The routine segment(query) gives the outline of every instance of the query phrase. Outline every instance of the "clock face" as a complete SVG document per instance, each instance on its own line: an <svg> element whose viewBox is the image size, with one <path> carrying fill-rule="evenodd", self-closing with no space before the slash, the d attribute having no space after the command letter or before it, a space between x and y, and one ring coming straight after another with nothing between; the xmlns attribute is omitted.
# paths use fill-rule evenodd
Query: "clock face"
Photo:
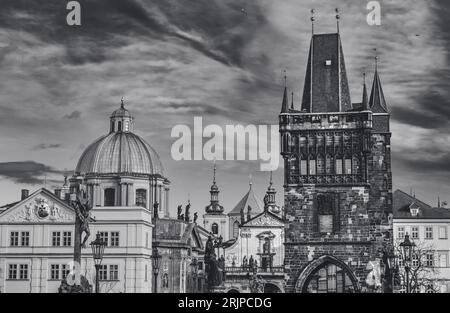
<svg viewBox="0 0 450 313"><path fill-rule="evenodd" d="M49 207L46 203L42 203L38 205L37 210L37 214L40 218L44 218L48 216L49 214Z"/></svg>

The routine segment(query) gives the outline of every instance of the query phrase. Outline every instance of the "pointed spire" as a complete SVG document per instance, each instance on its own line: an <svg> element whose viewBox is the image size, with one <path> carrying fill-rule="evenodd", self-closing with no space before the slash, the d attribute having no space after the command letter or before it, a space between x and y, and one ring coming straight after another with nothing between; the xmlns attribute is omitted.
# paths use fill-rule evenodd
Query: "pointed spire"
<svg viewBox="0 0 450 313"><path fill-rule="evenodd" d="M368 97L366 85L366 74L364 71L363 76L363 87L362 104L362 110L364 111L369 110Z"/></svg>
<svg viewBox="0 0 450 313"><path fill-rule="evenodd" d="M294 110L294 92L291 92L291 110Z"/></svg>
<svg viewBox="0 0 450 313"><path fill-rule="evenodd" d="M251 190L252 187L252 174L249 174L249 186Z"/></svg>
<svg viewBox="0 0 450 313"><path fill-rule="evenodd" d="M219 189L216 183L216 161L214 158L213 177L213 184L211 185L210 194L210 204L205 208L206 212L206 213L213 214L222 214L224 210L223 205L222 207L219 203Z"/></svg>
<svg viewBox="0 0 450 313"><path fill-rule="evenodd" d="M387 107L379 76L378 71L378 56L376 53L375 58L375 70L373 83L369 101L370 109L375 113L388 113Z"/></svg>
<svg viewBox="0 0 450 313"><path fill-rule="evenodd" d="M288 111L288 104L287 87L287 81L286 70L284 70L284 87L283 100L282 104L281 113L287 113Z"/></svg>
<svg viewBox="0 0 450 313"><path fill-rule="evenodd" d="M440 198L438 195L438 202L437 205L439 209L441 207Z"/></svg>
<svg viewBox="0 0 450 313"><path fill-rule="evenodd" d="M216 183L216 160L214 159L213 175L213 185L217 184Z"/></svg>
<svg viewBox="0 0 450 313"><path fill-rule="evenodd" d="M312 33L314 36L314 29L315 13L315 9L313 9L315 8L311 9L310 14L311 12L311 19L310 17L311 21L312 29Z"/></svg>
<svg viewBox="0 0 450 313"><path fill-rule="evenodd" d="M271 170L269 181L269 185L267 189L266 194L264 198L264 211L269 211L269 209L275 213L279 214L279 207L276 206L275 198L276 192L275 188L273 188L273 173Z"/></svg>
<svg viewBox="0 0 450 313"><path fill-rule="evenodd" d="M336 8L335 10L336 14L337 26L337 31L338 35L340 31L339 27L340 25L339 26L340 18L340 13L339 8Z"/></svg>

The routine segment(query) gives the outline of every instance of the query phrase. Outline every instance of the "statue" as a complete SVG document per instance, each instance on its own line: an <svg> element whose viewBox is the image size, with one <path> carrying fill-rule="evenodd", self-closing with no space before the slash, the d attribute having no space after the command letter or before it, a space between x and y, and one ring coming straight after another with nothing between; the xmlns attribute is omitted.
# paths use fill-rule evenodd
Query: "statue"
<svg viewBox="0 0 450 313"><path fill-rule="evenodd" d="M255 272L253 275L252 280L249 286L252 293L264 293L264 289L265 281L259 276Z"/></svg>
<svg viewBox="0 0 450 313"><path fill-rule="evenodd" d="M186 204L185 211L185 220L186 222L190 222L190 206L191 206L189 202L187 206Z"/></svg>
<svg viewBox="0 0 450 313"><path fill-rule="evenodd" d="M198 214L196 211L194 214L194 219L193 221L195 224L198 218Z"/></svg>
<svg viewBox="0 0 450 313"><path fill-rule="evenodd" d="M182 220L183 222L184 218L184 214L181 214L180 216L180 220Z"/></svg>
<svg viewBox="0 0 450 313"><path fill-rule="evenodd" d="M264 197L263 202L264 200L264 207L267 208L269 203L269 196L267 193Z"/></svg>
<svg viewBox="0 0 450 313"><path fill-rule="evenodd" d="M179 220L181 219L182 205L178 205L177 210L177 219Z"/></svg>
<svg viewBox="0 0 450 313"><path fill-rule="evenodd" d="M78 195L77 194L76 199L76 200L72 202L72 207L74 207L76 213L76 217L79 221L79 225L78 227L79 231L78 233L81 239L84 231L85 235L85 236L82 242L81 241L81 246L82 248L86 248L86 242L88 239L90 235L89 223L90 217L90 212L91 208L87 200L83 203L81 201Z"/></svg>
<svg viewBox="0 0 450 313"><path fill-rule="evenodd" d="M155 202L153 206L154 214L154 218L157 219L159 218L158 212L159 204L158 202Z"/></svg>
<svg viewBox="0 0 450 313"><path fill-rule="evenodd" d="M247 220L248 222L251 218L251 214L252 208L249 206L248 205L247 212Z"/></svg>
<svg viewBox="0 0 450 313"><path fill-rule="evenodd" d="M220 272L224 271L219 267L219 263L216 257L215 250L215 246L213 242L212 236L209 236L206 243L204 261L205 259L205 271L207 275L207 281L209 288L213 288L222 284L223 274Z"/></svg>
<svg viewBox="0 0 450 313"><path fill-rule="evenodd" d="M244 256L242 262L242 266L244 271L247 267L248 261L247 259L247 256Z"/></svg>
<svg viewBox="0 0 450 313"><path fill-rule="evenodd" d="M249 270L252 270L254 265L254 260L252 255L251 254L249 261L249 265L248 263L249 267Z"/></svg>

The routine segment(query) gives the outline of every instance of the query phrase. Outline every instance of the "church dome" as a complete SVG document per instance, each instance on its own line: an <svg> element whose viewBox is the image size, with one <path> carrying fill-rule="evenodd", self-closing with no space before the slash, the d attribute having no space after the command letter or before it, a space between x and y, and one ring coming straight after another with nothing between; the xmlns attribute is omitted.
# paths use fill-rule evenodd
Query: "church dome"
<svg viewBox="0 0 450 313"><path fill-rule="evenodd" d="M134 123L134 119L129 111L124 108L123 99L121 107L113 112L110 118L111 121L109 134L100 137L87 147L79 159L75 172L82 174L134 174L157 175L164 177L163 172L163 167L159 157L155 150L143 139L139 136L133 133Z"/></svg>

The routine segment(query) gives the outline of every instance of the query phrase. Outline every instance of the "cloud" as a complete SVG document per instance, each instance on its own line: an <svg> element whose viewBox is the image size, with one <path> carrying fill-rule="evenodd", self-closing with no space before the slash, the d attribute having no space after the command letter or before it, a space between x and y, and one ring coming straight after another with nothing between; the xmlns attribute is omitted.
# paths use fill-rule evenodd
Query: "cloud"
<svg viewBox="0 0 450 313"><path fill-rule="evenodd" d="M61 144L50 144L42 143L35 146L34 146L32 150L41 150L50 149L59 148L63 145Z"/></svg>
<svg viewBox="0 0 450 313"><path fill-rule="evenodd" d="M17 162L4 162L0 163L0 175L7 179L9 179L16 183L27 184L34 185L41 184L44 180L45 175L58 174L64 173L51 167L44 164L33 161L19 161Z"/></svg>
<svg viewBox="0 0 450 313"><path fill-rule="evenodd" d="M77 110L74 111L69 114L64 115L64 118L71 119L76 119L80 118L81 114L81 112Z"/></svg>

